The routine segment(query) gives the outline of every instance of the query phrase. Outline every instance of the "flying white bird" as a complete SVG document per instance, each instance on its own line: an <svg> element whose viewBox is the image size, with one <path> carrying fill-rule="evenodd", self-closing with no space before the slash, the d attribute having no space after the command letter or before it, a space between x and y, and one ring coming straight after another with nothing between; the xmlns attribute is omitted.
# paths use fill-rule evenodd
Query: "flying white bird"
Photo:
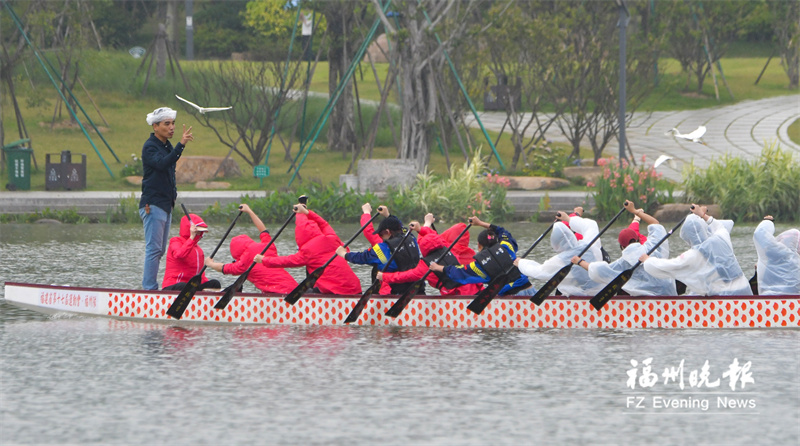
<svg viewBox="0 0 800 446"><path fill-rule="evenodd" d="M706 133L706 126L699 126L697 129L690 133L686 134L681 134L676 127L667 132L664 135L673 133L676 138L681 138L690 141L702 144L705 144L705 142L701 141L702 136Z"/></svg>
<svg viewBox="0 0 800 446"><path fill-rule="evenodd" d="M178 99L190 105L198 110L200 114L205 114L206 112L221 111L227 110L232 108L232 106L226 107L201 107L177 95L174 96Z"/></svg>
<svg viewBox="0 0 800 446"><path fill-rule="evenodd" d="M666 155L662 155L658 157L653 165L653 169L657 168L660 165L666 161L670 161L668 163L671 168L675 169L675 164L672 157Z"/></svg>

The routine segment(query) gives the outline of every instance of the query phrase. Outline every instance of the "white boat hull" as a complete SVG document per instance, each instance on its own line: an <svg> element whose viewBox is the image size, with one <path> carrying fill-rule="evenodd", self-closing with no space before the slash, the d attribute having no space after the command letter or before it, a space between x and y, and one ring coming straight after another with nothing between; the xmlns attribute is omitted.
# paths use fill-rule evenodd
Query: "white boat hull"
<svg viewBox="0 0 800 446"><path fill-rule="evenodd" d="M526 298L513 296L495 298L479 316L466 309L474 296L421 296L414 299L397 319L384 316L398 296L375 296L368 304L356 324L384 326L392 325L461 328L756 328L800 328L800 296L718 296L642 297L620 296L610 300L601 311L597 311L589 304L589 297L574 297L553 296L537 307ZM242 324L341 325L361 296L307 295L294 305L286 303L283 295L241 294L235 296L224 310L213 309L214 305L221 296L219 292L197 292L179 322L165 313L177 295L176 291L154 291L56 286L16 283L5 283L5 298L9 303L47 314L68 313L143 322L156 322L188 324Z"/></svg>

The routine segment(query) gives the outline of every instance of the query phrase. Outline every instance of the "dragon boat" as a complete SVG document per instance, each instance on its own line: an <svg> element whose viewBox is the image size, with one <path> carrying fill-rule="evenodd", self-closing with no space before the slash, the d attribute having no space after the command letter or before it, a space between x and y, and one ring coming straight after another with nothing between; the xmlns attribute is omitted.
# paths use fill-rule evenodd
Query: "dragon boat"
<svg viewBox="0 0 800 446"><path fill-rule="evenodd" d="M419 296L414 298L399 317L393 318L383 315L400 296L373 296L355 324L361 325L460 328L779 328L800 328L800 295L773 295L769 296L616 296L599 311L590 306L589 297L550 296L541 306L536 306L523 296L503 296L495 298L479 316L466 308L475 296ZM242 293L235 296L223 311L213 308L223 293L202 291L196 294L180 320L167 316L167 310L177 296L178 291L158 291L81 287L5 282L5 300L10 304L46 314L64 313L129 321L172 324L285 325L341 325L358 300L360 295L342 295L308 294L293 305L284 302L284 295Z"/></svg>

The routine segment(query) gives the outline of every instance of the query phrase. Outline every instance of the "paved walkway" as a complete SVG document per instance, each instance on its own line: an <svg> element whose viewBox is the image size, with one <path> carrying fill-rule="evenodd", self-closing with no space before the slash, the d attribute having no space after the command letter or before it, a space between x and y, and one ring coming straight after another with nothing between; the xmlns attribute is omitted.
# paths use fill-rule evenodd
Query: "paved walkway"
<svg viewBox="0 0 800 446"><path fill-rule="evenodd" d="M800 119L800 95L791 95L753 101L744 101L733 105L686 111L637 113L626 130L628 141L637 160L644 154L651 164L659 156L663 154L674 157L674 167L666 163L658 169L668 178L679 181L683 165L694 161L695 165L704 168L708 166L712 158L718 158L726 154L752 159L760 154L766 142L778 141L782 149L795 152L800 161L800 146L789 139L787 129L795 120ZM707 145L695 143L664 134L674 127L684 134L692 131L701 125L707 126L707 132L702 139ZM505 112L485 112L478 115L487 129L499 132L505 120ZM564 135L559 133L557 126L552 126L548 138L553 140L566 142ZM471 113L467 118L468 124L477 129L478 125ZM607 151L618 152L618 146L615 140Z"/></svg>

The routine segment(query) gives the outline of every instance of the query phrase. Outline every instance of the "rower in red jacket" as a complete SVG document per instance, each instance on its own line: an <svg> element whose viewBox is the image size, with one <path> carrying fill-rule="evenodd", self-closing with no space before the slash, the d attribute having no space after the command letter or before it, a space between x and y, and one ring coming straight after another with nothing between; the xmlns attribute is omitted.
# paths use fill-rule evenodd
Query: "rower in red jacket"
<svg viewBox="0 0 800 446"><path fill-rule="evenodd" d="M167 255L165 272L162 283L162 289L181 289L189 280L200 272L204 263L204 252L197 244L208 230L207 224L197 214L190 214L191 222L186 216L182 217L180 224L179 235L170 239ZM199 289L213 288L220 289L220 283L216 280L209 281L203 273Z"/></svg>
<svg viewBox="0 0 800 446"><path fill-rule="evenodd" d="M238 235L231 240L230 249L231 254L234 259L233 263L224 264L207 259L205 263L208 267L227 275L241 275L250 267L256 256L260 254L271 240L269 233L260 218L245 203L240 206L241 211L247 213L260 233L260 243L255 242L247 235ZM246 278L259 290L266 293L273 293L286 294L290 292L298 285L295 279L282 268L268 268L257 262ZM273 243L266 252L266 256L277 257L277 248Z"/></svg>
<svg viewBox="0 0 800 446"><path fill-rule="evenodd" d="M454 246L451 251L458 259L460 264L468 264L472 262L475 252L469 245L470 241L470 236L469 232L465 232ZM441 236L446 242L448 246L460 235L466 226L466 223L457 223L442 233Z"/></svg>
<svg viewBox="0 0 800 446"><path fill-rule="evenodd" d="M410 229L418 232L418 243L423 257L415 268L407 271L387 273L378 273L376 277L388 285L396 283L416 282L428 272L430 262L437 260L445 251L452 241L448 242L443 236L438 234L433 228L434 218L433 214L427 213L424 219L425 223L421 228L418 221L413 221L408 224ZM432 273L427 275L427 280L430 286L439 289L441 295L476 295L482 288L482 284L460 284L448 279L443 273ZM439 262L444 265L458 265L461 260L452 252L458 244ZM450 233L450 237L453 241L466 225L462 223L444 232L449 232L454 228L458 228L459 232L454 234ZM467 244L469 240L469 234L465 233ZM470 251L475 252L466 246Z"/></svg>
<svg viewBox="0 0 800 446"><path fill-rule="evenodd" d="M293 207L295 214L295 237L298 248L298 253L287 256L264 257L256 256L255 261L260 262L267 267L305 267L308 274L320 267L335 253L337 247L343 244L329 223L313 211L309 211L305 204L298 204ZM344 259L336 257L326 268L316 282L315 287L320 293L331 294L361 294L361 282Z"/></svg>

